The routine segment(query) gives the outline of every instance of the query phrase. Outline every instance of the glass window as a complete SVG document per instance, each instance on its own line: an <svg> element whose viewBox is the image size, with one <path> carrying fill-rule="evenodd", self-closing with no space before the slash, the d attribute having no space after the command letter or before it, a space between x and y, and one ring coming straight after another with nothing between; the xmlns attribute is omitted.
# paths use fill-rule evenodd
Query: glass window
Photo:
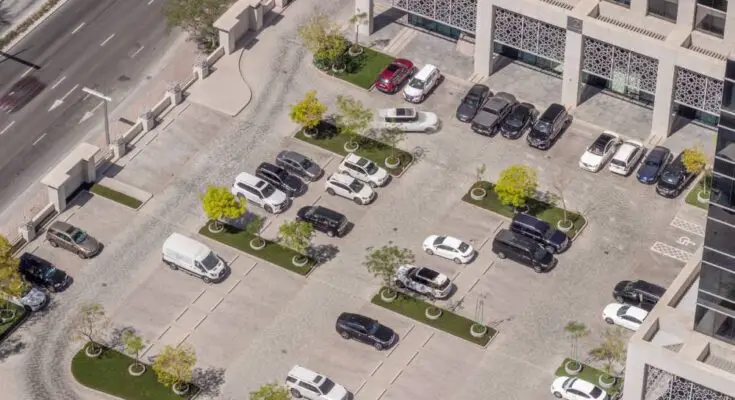
<svg viewBox="0 0 735 400"><path fill-rule="evenodd" d="M717 313L716 312L714 320L714 336L720 339L731 343L735 343L735 317L723 314Z"/></svg>
<svg viewBox="0 0 735 400"><path fill-rule="evenodd" d="M725 152L720 152L714 160L714 171L718 173L727 177L735 177L735 154L729 155ZM735 151L735 147L734 145L732 150Z"/></svg>
<svg viewBox="0 0 735 400"><path fill-rule="evenodd" d="M735 113L727 112L729 111L722 110L720 113L719 123L722 127L723 126L732 130L735 130Z"/></svg>
<svg viewBox="0 0 735 400"><path fill-rule="evenodd" d="M694 326L695 330L706 335L712 336L714 332L714 319L715 313L714 311L697 304L695 314L695 322Z"/></svg>
<svg viewBox="0 0 735 400"><path fill-rule="evenodd" d="M726 78L728 79L735 80L735 60L728 60L726 64Z"/></svg>
<svg viewBox="0 0 735 400"><path fill-rule="evenodd" d="M720 11L700 5L697 5L695 19L695 29L720 37L722 37L724 33L725 19L725 14Z"/></svg>
<svg viewBox="0 0 735 400"><path fill-rule="evenodd" d="M716 296L700 291L698 294L698 303L702 304L714 309L727 315L735 316L735 302L724 299L720 297Z"/></svg>
<svg viewBox="0 0 735 400"><path fill-rule="evenodd" d="M730 147L729 151L724 152L730 154L732 154L735 158L735 131L722 126L721 125L718 129L716 149L718 153L722 152L724 148Z"/></svg>
<svg viewBox="0 0 735 400"><path fill-rule="evenodd" d="M721 252L716 251L705 247L703 250L703 261L708 262L732 271L735 271L735 254L730 256Z"/></svg>
<svg viewBox="0 0 735 400"><path fill-rule="evenodd" d="M722 108L735 113L735 82L728 80L724 80L724 86L722 104Z"/></svg>
<svg viewBox="0 0 735 400"><path fill-rule="evenodd" d="M735 209L725 208L717 204L710 204L708 211L708 216L711 218L722 221L726 223L735 225ZM735 253L735 251L732 252Z"/></svg>
<svg viewBox="0 0 735 400"><path fill-rule="evenodd" d="M699 288L700 289L723 297L730 298L730 296L735 296L735 272L725 270L703 262L701 268Z"/></svg>
<svg viewBox="0 0 735 400"><path fill-rule="evenodd" d="M678 0L648 0L648 14L659 17L675 22L677 18L678 4Z"/></svg>
<svg viewBox="0 0 735 400"><path fill-rule="evenodd" d="M713 174L711 197L711 202L722 206L735 209L735 181L726 177L717 174Z"/></svg>
<svg viewBox="0 0 735 400"><path fill-rule="evenodd" d="M735 227L726 224L712 219L713 218L708 218L705 236L705 244L710 247L729 254L735 254L735 243L732 239L735 235Z"/></svg>
<svg viewBox="0 0 735 400"><path fill-rule="evenodd" d="M697 3L704 6L725 12L727 12L727 8L728 0L697 0Z"/></svg>

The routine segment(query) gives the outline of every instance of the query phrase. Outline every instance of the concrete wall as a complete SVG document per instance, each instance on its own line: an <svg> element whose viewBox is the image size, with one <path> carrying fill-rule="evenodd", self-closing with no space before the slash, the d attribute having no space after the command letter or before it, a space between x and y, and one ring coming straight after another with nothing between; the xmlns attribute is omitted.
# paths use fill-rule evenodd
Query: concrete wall
<svg viewBox="0 0 735 400"><path fill-rule="evenodd" d="M215 21L214 26L219 32L220 45L224 48L226 54L230 54L235 51L237 41L249 30L258 31L262 28L264 14L269 10L273 8L272 2L261 3L261 0L239 0L223 14L220 18Z"/></svg>
<svg viewBox="0 0 735 400"><path fill-rule="evenodd" d="M96 178L96 171L95 156L99 151L99 147L83 142L78 145L72 152L51 170L40 182L47 187L49 201L54 207L57 212L63 211L67 207L66 199L84 183L93 183Z"/></svg>

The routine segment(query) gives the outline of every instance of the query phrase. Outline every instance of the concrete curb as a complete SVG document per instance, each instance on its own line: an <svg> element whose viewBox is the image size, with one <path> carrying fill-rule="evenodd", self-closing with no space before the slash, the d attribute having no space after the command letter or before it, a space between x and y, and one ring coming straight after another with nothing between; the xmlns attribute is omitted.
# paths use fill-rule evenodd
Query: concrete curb
<svg viewBox="0 0 735 400"><path fill-rule="evenodd" d="M335 80L353 87L360 90L369 92L373 90L374 85L373 84L370 88L366 89L357 85L353 83L339 78L335 76L330 75L327 71L322 70L316 67L312 61L310 64L314 69L333 80Z"/></svg>
<svg viewBox="0 0 735 400"><path fill-rule="evenodd" d="M16 45L41 24L44 22L70 0L59 0L54 6L40 17L32 24L26 29L23 32L19 33L17 37L11 41L1 49L5 51L11 49ZM21 22L21 24L29 19L33 18L35 12L29 16ZM12 27L6 34L14 30ZM42 8L48 1L41 5ZM0 39L1 39L5 36L3 35Z"/></svg>

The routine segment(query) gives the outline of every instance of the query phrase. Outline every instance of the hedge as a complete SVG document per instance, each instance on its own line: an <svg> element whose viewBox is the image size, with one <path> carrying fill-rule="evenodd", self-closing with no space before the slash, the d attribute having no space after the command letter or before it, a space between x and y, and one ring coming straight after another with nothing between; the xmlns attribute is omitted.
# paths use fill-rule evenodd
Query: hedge
<svg viewBox="0 0 735 400"><path fill-rule="evenodd" d="M26 31L36 22L51 10L55 6L62 0L47 0L47 2L37 11L26 19L14 29L6 33L0 40L0 49L2 49L9 44L20 35Z"/></svg>

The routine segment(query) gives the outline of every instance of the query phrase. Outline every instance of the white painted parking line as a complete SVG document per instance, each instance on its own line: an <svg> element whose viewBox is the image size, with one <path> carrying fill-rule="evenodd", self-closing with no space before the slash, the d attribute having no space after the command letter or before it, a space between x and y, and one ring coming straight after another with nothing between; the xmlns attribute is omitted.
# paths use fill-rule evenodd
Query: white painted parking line
<svg viewBox="0 0 735 400"><path fill-rule="evenodd" d="M57 88L60 84L64 82L66 78L66 76L62 76L57 82L53 84L51 88L52 90Z"/></svg>
<svg viewBox="0 0 735 400"><path fill-rule="evenodd" d="M705 230L703 226L680 218L676 216L669 225L682 230L699 236L704 237L705 233Z"/></svg>
<svg viewBox="0 0 735 400"><path fill-rule="evenodd" d="M0 130L0 135L2 135L8 131L15 123L15 121L11 121L1 132Z"/></svg>
<svg viewBox="0 0 735 400"><path fill-rule="evenodd" d="M30 73L34 71L36 69L34 68L30 67L21 75L21 79L22 78L26 76Z"/></svg>
<svg viewBox="0 0 735 400"><path fill-rule="evenodd" d="M150 5L156 0L149 0L147 4Z"/></svg>
<svg viewBox="0 0 735 400"><path fill-rule="evenodd" d="M141 46L139 49L134 52L131 56L131 58L133 58L143 50L145 46Z"/></svg>
<svg viewBox="0 0 735 400"><path fill-rule="evenodd" d="M113 37L114 39L115 34L114 33L112 34L101 43L100 46L105 46L105 44L107 44Z"/></svg>
<svg viewBox="0 0 735 400"><path fill-rule="evenodd" d="M32 144L32 146L36 146L47 134L48 133L44 133L36 139Z"/></svg>
<svg viewBox="0 0 735 400"><path fill-rule="evenodd" d="M83 22L75 28L71 33L73 35L75 34L85 26L86 24L87 23Z"/></svg>
<svg viewBox="0 0 735 400"><path fill-rule="evenodd" d="M650 250L668 257L673 258L680 261L685 263L691 258L693 254L689 252L680 249L658 241L651 246Z"/></svg>

